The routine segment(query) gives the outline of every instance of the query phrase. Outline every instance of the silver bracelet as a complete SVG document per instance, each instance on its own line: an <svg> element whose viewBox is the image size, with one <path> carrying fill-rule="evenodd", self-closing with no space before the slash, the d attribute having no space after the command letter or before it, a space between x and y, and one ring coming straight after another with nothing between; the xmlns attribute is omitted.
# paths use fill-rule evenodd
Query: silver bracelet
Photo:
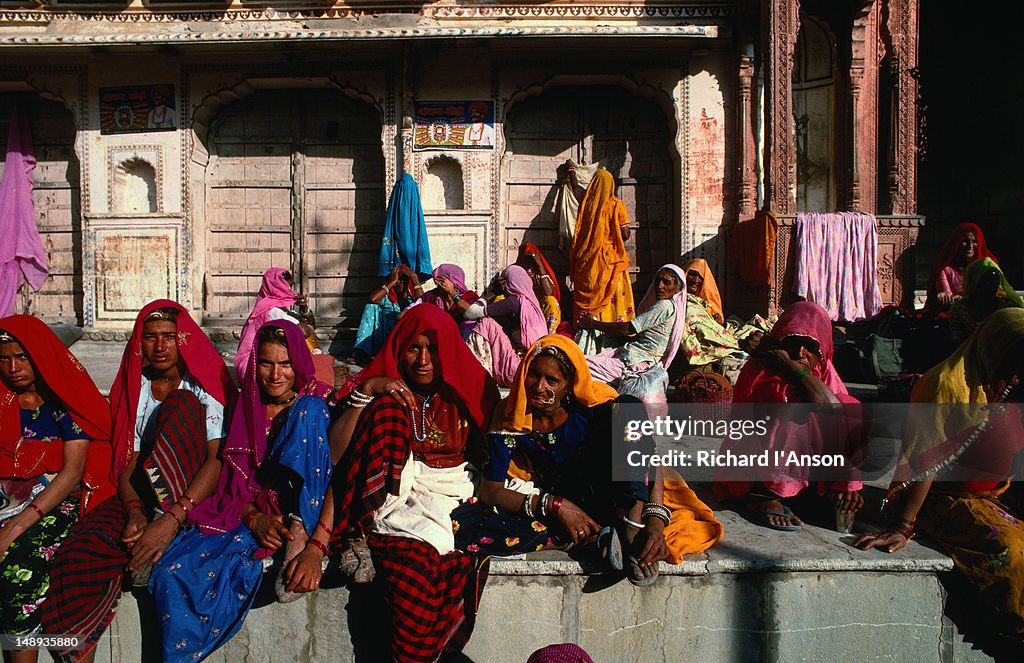
<svg viewBox="0 0 1024 663"><path fill-rule="evenodd" d="M642 529L646 526L642 523L638 522L632 520L627 517L623 517L623 520L626 524L639 529Z"/></svg>
<svg viewBox="0 0 1024 663"><path fill-rule="evenodd" d="M527 494L524 501L522 508L523 513L528 517L532 519L534 516L532 505L532 494Z"/></svg>

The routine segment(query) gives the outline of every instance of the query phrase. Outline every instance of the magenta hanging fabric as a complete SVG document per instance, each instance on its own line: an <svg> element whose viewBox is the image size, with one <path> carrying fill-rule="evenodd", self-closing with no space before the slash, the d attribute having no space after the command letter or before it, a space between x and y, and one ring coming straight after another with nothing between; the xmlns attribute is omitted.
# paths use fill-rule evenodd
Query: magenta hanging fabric
<svg viewBox="0 0 1024 663"><path fill-rule="evenodd" d="M16 294L23 282L27 282L36 292L40 289L48 276L48 262L37 227L32 196L33 187L32 176L36 161L32 148L29 125L26 117L19 104L15 102L12 113L3 173L0 182L0 240L0 317L11 315L14 311Z"/></svg>

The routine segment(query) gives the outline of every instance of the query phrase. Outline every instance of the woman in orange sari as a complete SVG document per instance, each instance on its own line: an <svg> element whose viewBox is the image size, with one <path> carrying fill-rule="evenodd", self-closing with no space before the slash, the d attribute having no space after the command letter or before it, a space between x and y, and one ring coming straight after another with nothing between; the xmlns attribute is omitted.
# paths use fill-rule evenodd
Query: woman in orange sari
<svg viewBox="0 0 1024 663"><path fill-rule="evenodd" d="M615 185L613 175L603 168L596 172L588 188L579 213L570 261L570 273L574 289L573 298L575 320L587 315L601 322L627 322L635 318L633 292L628 273L629 256L624 242L629 238L629 220L624 202L614 195ZM598 331L590 329L579 332L576 339L586 354L594 354L606 348Z"/></svg>

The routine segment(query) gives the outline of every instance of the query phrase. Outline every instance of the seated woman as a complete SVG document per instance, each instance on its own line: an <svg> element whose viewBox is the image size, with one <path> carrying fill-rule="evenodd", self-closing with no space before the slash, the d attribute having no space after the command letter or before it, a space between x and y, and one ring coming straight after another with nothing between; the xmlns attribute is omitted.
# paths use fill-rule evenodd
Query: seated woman
<svg viewBox="0 0 1024 663"><path fill-rule="evenodd" d="M972 223L963 223L956 226L936 257L927 287L928 294L925 309L935 313L944 311L963 295L964 281L964 271L969 263L985 258L990 258L995 262L995 257L987 247L984 236L980 228Z"/></svg>
<svg viewBox="0 0 1024 663"><path fill-rule="evenodd" d="M464 313L469 306L478 299L476 293L469 289L465 282L465 274L462 268L453 264L441 264L432 272L435 288L423 294L419 301L432 304L448 312L457 323L462 322Z"/></svg>
<svg viewBox="0 0 1024 663"><path fill-rule="evenodd" d="M958 344L963 342L991 313L1002 308L1013 307L1024 308L1024 301L1014 290L997 264L990 258L984 258L970 263L964 273L964 286L963 297L950 308L949 319L950 331Z"/></svg>
<svg viewBox="0 0 1024 663"><path fill-rule="evenodd" d="M733 403L805 403L827 405L833 410L821 415L809 414L805 420L785 419L774 413L765 435L723 441L720 451L738 454L759 454L769 449L775 452L820 455L826 452L846 454L850 467L863 437L854 405L860 403L850 395L832 365L833 348L831 323L824 309L812 302L798 302L787 307L770 332L761 340L752 358L742 367L734 389ZM766 467L759 485L735 477L736 468L717 469L714 488L716 498L742 500L746 509L758 524L784 531L796 531L803 523L780 499L795 496L809 485L807 467ZM818 488L827 493L838 513L853 514L863 505L862 483L847 475Z"/></svg>
<svg viewBox="0 0 1024 663"><path fill-rule="evenodd" d="M606 385L592 380L583 354L571 340L559 335L546 336L533 346L521 366L509 397L499 405L500 420L488 436L488 458L478 502L461 508L454 513L457 546L466 551L504 556L593 541L605 525L615 527L626 542L630 582L648 585L658 576L658 562L668 556L664 533L672 513L661 504L663 487L652 469L628 482L609 482L612 451L612 404L618 394ZM610 548L612 567L622 571L622 561L609 538L600 543ZM526 479L512 484L524 489L521 493L506 487L508 477Z"/></svg>
<svg viewBox="0 0 1024 663"><path fill-rule="evenodd" d="M285 562L310 544L326 551L325 543L310 538L317 526L332 467L332 459L327 437L329 414L324 399L331 387L313 379L313 361L300 328L287 321L271 321L259 329L238 403L234 408L221 455L224 463L215 491L187 514L188 528L178 535L153 567L150 586L161 628L164 661L200 660L228 641L241 627L260 583L263 559L286 545Z"/></svg>
<svg viewBox="0 0 1024 663"><path fill-rule="evenodd" d="M577 325L577 329L595 329L609 335L628 338L624 345L585 358L594 379L619 386L619 393L627 393L649 403L664 403L668 379L667 369L674 357L684 334L686 302L683 287L685 275L679 267L668 264L661 267L641 303L639 315L630 322L602 322L592 317L581 318Z"/></svg>
<svg viewBox="0 0 1024 663"><path fill-rule="evenodd" d="M432 306L417 306L403 316L373 363L348 382L339 396L350 406L331 427L332 445L337 438L346 447L332 482L337 540L365 537L390 612L390 655L395 662L434 662L443 653L459 652L469 639L473 627L482 560L455 550L450 511L474 495L476 467L470 460L482 450L482 431L498 399L498 388L468 350L451 318Z"/></svg>
<svg viewBox="0 0 1024 663"><path fill-rule="evenodd" d="M256 333L267 321L282 319L298 324L303 331L311 350L320 351L315 332L315 319L309 308L308 298L293 291L294 279L291 272L283 268L273 267L265 271L255 305L243 328L234 362L237 377L240 383L245 379L246 362L251 352Z"/></svg>
<svg viewBox="0 0 1024 663"><path fill-rule="evenodd" d="M1024 508L1018 485L1013 484L1014 464L1024 446L1020 404L1024 398L1021 378L1024 373L1024 309L1014 307L993 312L953 355L929 371L914 386L911 403L933 403L946 405L911 411L897 469L888 493L892 524L884 531L861 535L853 544L862 549L878 548L892 552L902 549L918 528L937 541L954 562L956 570L965 576L975 595L956 602L983 607L982 619L995 636L990 644L997 660L1017 660L1024 649ZM987 405L999 403L1011 404L999 407Z"/></svg>
<svg viewBox="0 0 1024 663"><path fill-rule="evenodd" d="M686 275L687 294L697 299L710 316L720 325L724 326L725 322L722 300L714 277L706 260L698 258L693 260L683 268Z"/></svg>
<svg viewBox="0 0 1024 663"><path fill-rule="evenodd" d="M498 293L494 292L478 300L464 312L464 320L476 322L467 341L474 354L500 386L510 386L521 359L521 353L539 338L545 335L547 329L543 314L533 290L533 283L526 271L517 265L511 265L504 270L497 279L500 290L505 296L501 301L494 301Z"/></svg>
<svg viewBox="0 0 1024 663"><path fill-rule="evenodd" d="M712 272L704 259L695 259L685 267L687 290L686 327L682 342L682 354L690 368L698 368L707 366L739 352L740 346L735 334L726 328L723 316L722 302Z"/></svg>
<svg viewBox="0 0 1024 663"><path fill-rule="evenodd" d="M560 308L561 294L555 273L548 262L535 245L529 242L525 242L521 245L519 257L516 263L524 269L533 281L535 295L546 318L548 333L556 333L561 322L561 312Z"/></svg>
<svg viewBox="0 0 1024 663"><path fill-rule="evenodd" d="M109 579L100 568L67 569L85 591L85 596L53 586L49 579L57 561L54 557L79 519L120 507L110 475L110 417L106 402L87 373L46 324L30 316L17 315L0 319L0 627L5 634L27 635L40 632L41 605L47 600L65 605L79 604L81 611L110 609L95 602L92 587L99 583L119 595L119 585L107 587ZM10 661L37 661L37 649L11 650ZM89 638L94 635L85 623L77 621L68 623L83 630L44 632L81 634ZM83 644L80 655L90 651L93 646ZM108 534L116 537L116 526L107 528Z"/></svg>
<svg viewBox="0 0 1024 663"><path fill-rule="evenodd" d="M108 575L108 582L82 587L75 575L65 576L60 566L51 578L51 586L84 597L82 602L44 604L43 619L49 633L92 633L97 640L113 618L125 569L133 573L133 585L145 586L152 563L164 553L190 509L214 490L220 469L219 448L223 433L224 409L237 392L223 360L208 338L178 302L158 299L144 307L138 315L111 390L112 443L114 451L112 477L121 498L96 517L101 526L84 519L59 555L69 568L88 567ZM114 529L113 535L105 528L109 521Z"/></svg>
<svg viewBox="0 0 1024 663"><path fill-rule="evenodd" d="M404 264L393 268L387 281L371 293L369 303L364 307L354 346L352 361L364 362L375 356L394 327L401 313L423 294L417 274Z"/></svg>
<svg viewBox="0 0 1024 663"><path fill-rule="evenodd" d="M629 220L624 202L615 196L615 182L611 173L603 168L596 171L588 187L579 211L570 259L570 280L573 284L573 317L577 320L583 317L595 317L602 322L628 322L635 316L632 286L628 271L630 260L625 244L630 236ZM607 348L599 329L591 328L577 332L576 339L586 354L595 354Z"/></svg>

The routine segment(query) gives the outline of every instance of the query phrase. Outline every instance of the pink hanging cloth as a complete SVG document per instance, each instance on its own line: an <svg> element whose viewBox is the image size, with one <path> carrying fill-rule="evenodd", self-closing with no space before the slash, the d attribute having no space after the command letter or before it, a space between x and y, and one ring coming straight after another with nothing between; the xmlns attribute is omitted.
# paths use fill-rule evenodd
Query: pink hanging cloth
<svg viewBox="0 0 1024 663"><path fill-rule="evenodd" d="M47 257L37 228L32 197L33 186L32 175L36 162L31 143L29 124L19 104L15 103L12 112L3 174L0 180L0 237L5 238L0 244L0 317L6 317L14 312L16 294L23 282L27 282L35 291L39 290L47 279L49 270Z"/></svg>

